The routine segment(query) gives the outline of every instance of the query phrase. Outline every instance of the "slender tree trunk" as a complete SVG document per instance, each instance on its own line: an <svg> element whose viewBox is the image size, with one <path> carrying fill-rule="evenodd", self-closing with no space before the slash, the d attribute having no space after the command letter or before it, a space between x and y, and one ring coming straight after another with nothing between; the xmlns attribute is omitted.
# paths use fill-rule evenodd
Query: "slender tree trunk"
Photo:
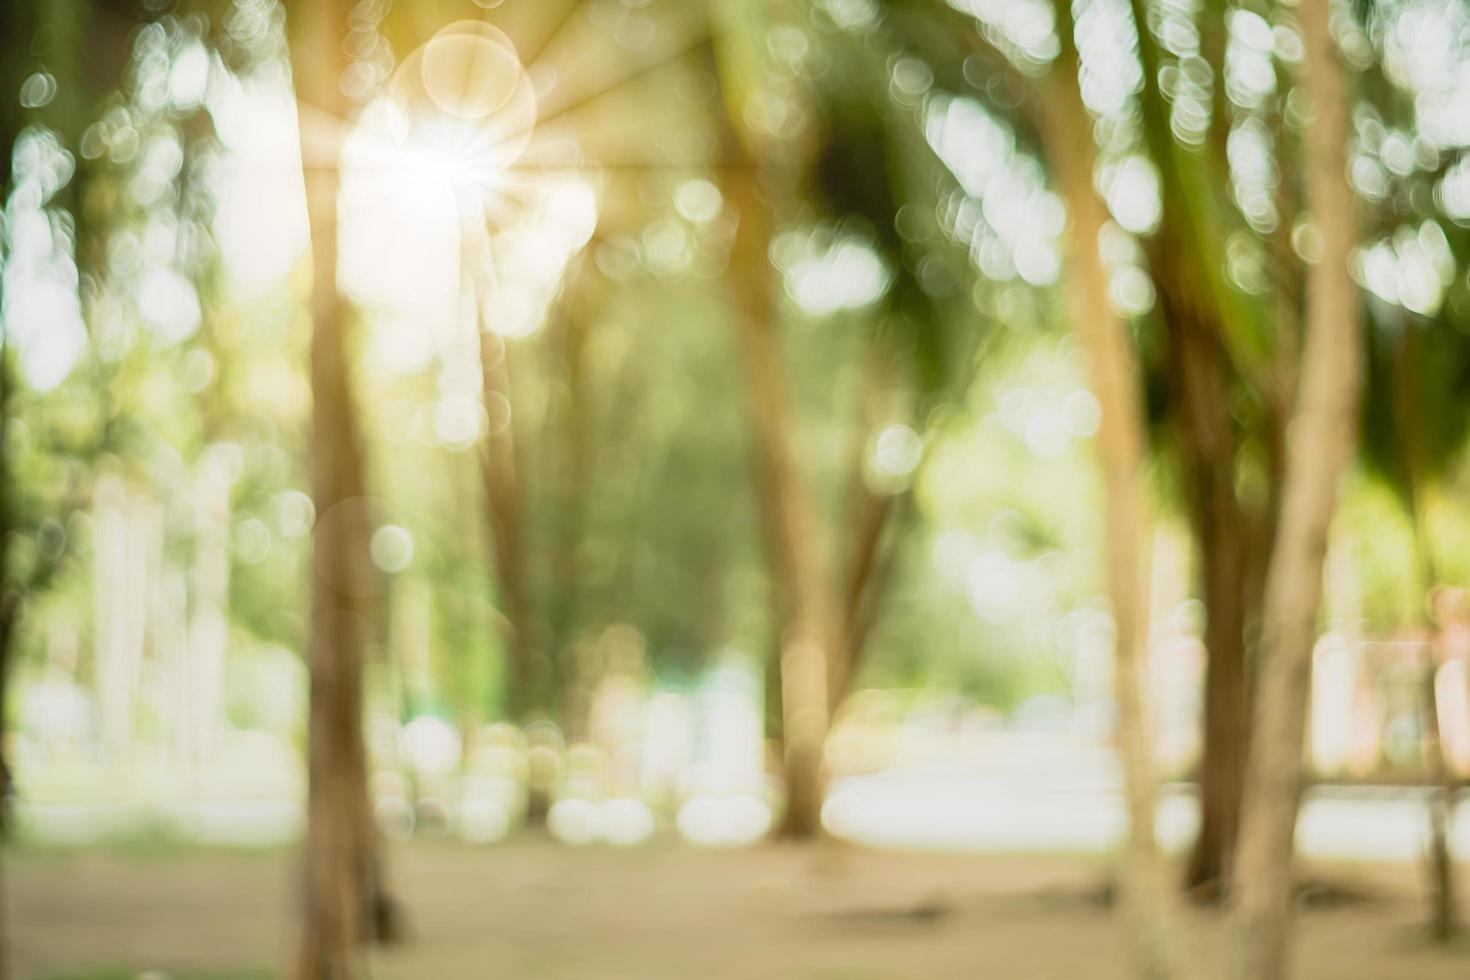
<svg viewBox="0 0 1470 980"><path fill-rule="evenodd" d="M834 645L835 654L829 667L829 709L834 715L850 694L862 664L868 638L897 548L894 540L895 526L905 520L908 503L908 491L890 495L879 495L859 482L853 526L853 545L847 563L841 596L840 632Z"/></svg>
<svg viewBox="0 0 1470 980"><path fill-rule="evenodd" d="M1458 930L1456 875L1450 841L1453 825L1455 795L1458 785L1446 758L1437 700L1437 676L1442 662L1438 629L1436 624L1425 648L1424 689L1425 708L1423 746L1433 781L1428 803L1428 858L1431 886L1430 935L1436 942L1445 943L1454 938Z"/></svg>
<svg viewBox="0 0 1470 980"><path fill-rule="evenodd" d="M10 980L12 952L5 845L9 842L14 785L10 761L5 752L9 718L6 710L14 649L26 591L12 569L12 533L19 523L15 495L15 474L9 447L10 423L15 413L14 398L17 379L12 369L8 332L0 328L0 980ZM0 209L8 202L13 189L12 150L26 119L14 95L25 75L35 69L26 55L41 22L40 9L35 0L13 0L0 4L0 42L7 56L0 60L0 83L7 97L0 101ZM0 235L0 274L8 259L4 239ZM0 306L4 301L3 274L0 275Z"/></svg>
<svg viewBox="0 0 1470 980"><path fill-rule="evenodd" d="M1249 724L1246 637L1249 602L1246 516L1235 490L1237 425L1229 409L1230 388L1238 382L1227 345L1234 310L1212 273L1219 263L1192 184L1226 172L1225 145L1230 129L1224 86L1216 86L1205 155L1183 153L1169 131L1169 105L1159 80L1161 54L1149 23L1149 3L1131 0L1130 6L1138 31L1144 78L1141 102L1145 139L1163 180L1160 231L1147 240L1148 257L1168 334L1172 410L1177 426L1187 508L1199 549L1206 623L1203 745L1199 766L1201 825L1186 871L1185 885L1197 897L1219 898L1227 888L1240 817ZM1201 19L1201 53L1216 71L1223 71L1227 28L1222 10L1210 10Z"/></svg>
<svg viewBox="0 0 1470 980"><path fill-rule="evenodd" d="M207 768L222 715L225 661L227 653L230 561L229 548L230 511L233 480L225 450L216 444L205 449L196 465L194 493L196 545L190 580L193 601L187 628L188 637L184 647L188 661L183 674L185 698L180 728L184 759L192 778Z"/></svg>
<svg viewBox="0 0 1470 980"><path fill-rule="evenodd" d="M828 710L834 718L849 694L860 666L859 661L864 643L872 588L884 555L885 530L893 510L894 495L876 493L869 485L866 474L869 436L873 428L869 410L860 410L858 414L858 435L856 450L853 455L846 526L851 532L850 542L841 568L836 595L839 605L828 666ZM870 376L880 372L870 369Z"/></svg>
<svg viewBox="0 0 1470 980"><path fill-rule="evenodd" d="M11 960L11 951L10 908L8 882L8 869L6 865L6 855L0 850L0 980L11 980L12 973Z"/></svg>
<svg viewBox="0 0 1470 980"><path fill-rule="evenodd" d="M1171 373L1178 386L1175 395L1186 502L1197 540L1206 617L1203 740L1198 776L1201 824L1186 870L1185 885L1198 897L1220 897L1226 892L1239 826L1249 732L1249 706L1245 638L1247 611L1246 520L1235 489L1236 455L1234 424L1228 409L1226 353L1221 345L1217 329L1181 291L1176 261L1157 248L1149 258L1161 283L1160 294L1170 333Z"/></svg>
<svg viewBox="0 0 1470 980"><path fill-rule="evenodd" d="M524 723L535 704L538 687L532 606L524 548L524 497L520 476L519 454L512 411L509 348L503 337L493 331L494 311L485 307L485 296L476 274L476 265L467 253L463 267L464 286L473 304L481 357L483 398L490 425L480 455L489 550L503 603L510 675L506 709L517 723ZM484 246L483 235L477 230L465 231L480 246Z"/></svg>
<svg viewBox="0 0 1470 980"><path fill-rule="evenodd" d="M1205 154L1184 153L1169 132L1169 104L1160 83L1161 52L1152 32L1147 0L1131 0L1144 76L1141 104L1145 140L1161 174L1163 212L1159 232L1148 239L1149 259L1169 337L1171 377L1177 389L1172 400L1178 423L1186 501L1199 549L1207 624L1203 743L1199 767L1200 829L1186 869L1185 885L1196 898L1220 898L1228 888L1241 811L1250 721L1246 634L1255 588L1250 587L1249 524L1236 492L1236 424L1229 411L1230 387L1238 381L1226 346L1237 310L1227 298L1232 288L1218 281L1219 255L1193 185L1224 173L1229 120L1223 86L1216 86ZM1223 71L1226 28L1223 10L1211 9L1201 19L1201 54L1218 71Z"/></svg>
<svg viewBox="0 0 1470 980"><path fill-rule="evenodd" d="M740 221L730 263L737 293L738 325L753 412L755 449L761 471L762 504L778 574L773 578L787 589L786 603L776 603L789 611L781 634L780 661L787 809L781 831L784 837L811 838L820 832L820 813L825 791L823 754L829 721L828 667L834 640L835 621L822 562L815 514L791 444L793 420L779 348L775 296L768 253L771 230L770 207L760 199L752 171L735 170L726 187L727 198L737 207Z"/></svg>
<svg viewBox="0 0 1470 980"><path fill-rule="evenodd" d="M105 750L115 766L125 762L133 746L135 698L147 640L147 600L153 568L148 555L158 534L158 518L149 499L133 491L111 465L98 467L93 483L93 596L95 623L95 681L99 710L99 725Z"/></svg>
<svg viewBox="0 0 1470 980"><path fill-rule="evenodd" d="M6 751L9 718L6 710L16 628L20 619L23 593L11 570L12 533L16 525L13 463L8 448L15 382L7 331L0 329L0 980L11 980L11 937L8 894L8 878L3 847L9 840L14 790L13 777ZM16 2L0 6L0 36L9 39L8 64L0 69L6 92L14 93L22 72L31 70L20 65L20 44L29 44L37 25L32 4ZM0 107L0 208L8 202L12 189L12 148L24 122L15 99L8 97ZM3 272L6 258L4 241L0 238L0 305L4 301Z"/></svg>
<svg viewBox="0 0 1470 980"><path fill-rule="evenodd" d="M560 450L561 516L551 556L551 581L556 583L545 646L557 667L559 695L563 701L562 726L569 739L585 737L585 718L582 712L568 711L565 705L582 696L575 683L577 668L573 651L578 638L582 600L580 551L587 523L587 488L592 474L591 463L589 399L585 354L592 314L580 308L576 294L586 288L584 277L595 277L596 265L589 261L568 274L568 293L562 297L559 321L559 346L567 387L555 440Z"/></svg>
<svg viewBox="0 0 1470 980"><path fill-rule="evenodd" d="M1280 525L1267 574L1260 673L1234 886L1236 895L1234 976L1242 980L1279 980L1287 974L1287 947L1294 887L1292 865L1294 831L1302 782L1304 730L1328 536L1340 482L1354 446L1362 343L1359 300L1347 267L1356 232L1356 204L1347 180L1350 108L1346 76L1338 60L1329 24L1330 0L1304 0L1298 7L1305 47L1305 89L1312 122L1304 136L1306 201L1322 243L1322 254L1307 278L1307 315L1298 394L1291 427Z"/></svg>
<svg viewBox="0 0 1470 980"><path fill-rule="evenodd" d="M12 775L4 748L8 726L7 704L13 644L21 607L21 592L10 576L10 533L14 523L11 486L12 474L9 453L0 450L0 980L9 980L11 973L11 956L8 890L8 874L5 864L4 846L9 839L13 790ZM12 387L8 343L0 333L0 447L8 442ZM0 194L8 188L8 181L0 181Z"/></svg>
<svg viewBox="0 0 1470 980"><path fill-rule="evenodd" d="M886 417L882 404L891 368L892 350L881 346L870 352L858 398L856 430L858 434L850 477L848 530L852 531L837 587L838 616L829 670L829 711L834 717L851 692L863 663L869 635L877 617L911 509L912 487L918 472L910 474L908 485L891 493L876 492L870 485L868 464L870 438Z"/></svg>
<svg viewBox="0 0 1470 980"><path fill-rule="evenodd" d="M5 587L0 589L0 736L5 732L9 717L6 709L14 643L22 609L22 597L18 589ZM11 824L11 809L15 792L13 774L5 751L0 747L0 842L4 841L8 835ZM0 532L4 532L6 528L0 527Z"/></svg>
<svg viewBox="0 0 1470 980"><path fill-rule="evenodd" d="M1058 4L1063 53L1052 69L1042 120L1047 151L1059 189L1071 212L1069 303L1075 327L1091 362L1092 387L1101 407L1098 448L1106 500L1104 518L1106 570L1115 627L1114 693L1117 710L1117 736L1124 775L1128 828L1121 879L1122 906L1134 932L1141 976L1164 979L1181 974L1171 915L1172 893L1155 836L1156 790L1145 679L1147 632L1146 599L1145 430L1138 368L1126 321L1110 306L1107 270L1098 248L1098 237L1109 216L1093 184L1094 157L1091 119L1081 99L1069 7Z"/></svg>
<svg viewBox="0 0 1470 980"><path fill-rule="evenodd" d="M480 452L488 545L501 598L509 673L506 710L517 725L527 723L543 691L535 642L534 613L525 550L525 502L512 398L509 344L493 330L494 311L488 308L469 250L462 265L463 286L472 302L481 358L483 399L490 426ZM544 825L554 799L556 772L544 765L545 755L533 753L527 779L526 825L536 828ZM488 249L482 228L465 228L466 247Z"/></svg>
<svg viewBox="0 0 1470 980"><path fill-rule="evenodd" d="M1210 501L1201 510L1202 520L1195 525L1200 535L1206 615L1207 660L1204 686L1203 741L1198 775L1201 823L1186 871L1186 883L1190 888L1223 897L1229 890L1229 875L1239 831L1250 730L1250 709L1245 647L1245 601L1241 547L1242 525L1221 514L1222 509L1239 515L1232 489L1212 488Z"/></svg>
<svg viewBox="0 0 1470 980"><path fill-rule="evenodd" d="M745 92L740 86L753 61L764 57L763 33L771 9L742 0L709 0L708 10L714 29L725 38L712 52L710 68L720 83L724 109L720 129L725 198L739 218L729 262L729 279L750 404L757 490L770 555L773 609L780 626L777 662L787 804L779 834L792 839L810 839L821 835L821 813L826 787L824 752L829 727L830 667L838 640L837 612L823 560L817 514L793 447L795 413L790 403L780 348L778 289L769 255L774 219L772 206L760 194L761 168L748 143L757 140L742 124Z"/></svg>
<svg viewBox="0 0 1470 980"><path fill-rule="evenodd" d="M14 476L9 452L0 451L0 843L8 836L13 788L12 774L5 749L8 724L7 703L13 646L22 605L22 589L14 579L11 567L12 532L16 524L12 483ZM11 371L9 343L0 331L0 448L7 444L13 409L13 377ZM8 958L5 949L0 949L0 973L8 968ZM0 918L0 943L8 936L5 919ZM0 192L4 192L9 182L0 182Z"/></svg>
<svg viewBox="0 0 1470 980"><path fill-rule="evenodd" d="M344 126L352 112L338 85L344 68L340 51L348 30L343 0L314 0L293 4L293 74L301 107L303 160L311 234L313 276L310 305L313 326L309 370L314 407L309 438L311 494L318 518L314 530L307 659L310 677L306 857L303 920L290 975L297 980L349 980L359 974L357 944L365 939L394 939L394 920L381 876L367 782L367 762L362 730L363 659L370 635L368 517L362 500L364 464L350 377L348 332L351 310L337 289L337 213L340 179L336 146L323 139L322 126Z"/></svg>
<svg viewBox="0 0 1470 980"><path fill-rule="evenodd" d="M314 530L308 657L310 692L308 747L307 882L305 918L294 976L299 980L345 980L357 976L356 960L363 915L361 897L366 885L356 831L357 811L355 797L365 790L365 762L361 726L361 672L366 629L353 598L338 591L357 573L359 535L342 520L318 520ZM334 285L337 176L320 171L308 177L308 199L312 214L314 281L312 292L313 329L311 371L314 406L311 440L311 493L319 518L338 504L359 496L361 462L347 388L343 312Z"/></svg>
<svg viewBox="0 0 1470 980"><path fill-rule="evenodd" d="M1403 501L1413 528L1415 545L1427 607L1423 625L1427 631L1423 685L1424 713L1421 742L1433 783L1428 801L1428 868L1431 885L1430 936L1437 942L1449 942L1457 930L1456 879L1450 843L1455 796L1458 787L1445 753L1438 704L1437 678L1442 661L1441 639L1433 599L1440 580L1427 523L1424 495L1426 455L1416 376L1419 362L1417 326L1400 316L1400 336L1395 375L1395 419L1403 479Z"/></svg>

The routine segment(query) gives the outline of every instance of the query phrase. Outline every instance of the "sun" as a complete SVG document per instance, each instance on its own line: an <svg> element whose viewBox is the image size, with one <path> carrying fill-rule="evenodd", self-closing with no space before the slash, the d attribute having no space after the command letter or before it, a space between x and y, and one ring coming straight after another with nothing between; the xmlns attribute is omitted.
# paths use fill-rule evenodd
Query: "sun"
<svg viewBox="0 0 1470 980"><path fill-rule="evenodd" d="M344 288L362 304L389 313L383 320L397 330L427 330L441 349L461 341L460 314L467 292L472 292L478 307L498 312L480 326L515 340L537 332L571 262L590 240L597 224L597 196L589 180L576 169L515 169L535 133L537 93L508 36L480 21L463 21L447 26L405 58L380 96L364 108L342 147L342 276ZM393 344L394 349L422 349L422 345Z"/></svg>

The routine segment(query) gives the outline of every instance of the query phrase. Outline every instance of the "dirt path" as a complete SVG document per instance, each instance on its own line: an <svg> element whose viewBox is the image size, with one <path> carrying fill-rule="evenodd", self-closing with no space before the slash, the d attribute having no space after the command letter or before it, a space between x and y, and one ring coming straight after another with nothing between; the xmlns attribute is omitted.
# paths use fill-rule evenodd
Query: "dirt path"
<svg viewBox="0 0 1470 980"><path fill-rule="evenodd" d="M393 876L411 911L416 937L410 946L372 956L370 976L378 980L426 980L491 977L530 980L600 978L746 980L907 980L911 978L1125 978L1123 942L1111 914L1085 895L1101 878L1096 862L1062 858L985 858L766 847L735 851L701 851L671 844L628 851L571 848L530 838L492 848L413 843L393 852ZM158 969L273 967L283 960L291 875L288 855L175 854L148 858L82 853L11 855L9 866L17 975L22 980L86 968L125 966ZM1419 942L1413 871L1388 869L1354 879L1380 898L1306 914L1298 947L1302 980L1449 980L1470 975L1470 952L1429 950ZM1221 938L1211 915L1191 915L1192 939L1202 962L1220 962Z"/></svg>

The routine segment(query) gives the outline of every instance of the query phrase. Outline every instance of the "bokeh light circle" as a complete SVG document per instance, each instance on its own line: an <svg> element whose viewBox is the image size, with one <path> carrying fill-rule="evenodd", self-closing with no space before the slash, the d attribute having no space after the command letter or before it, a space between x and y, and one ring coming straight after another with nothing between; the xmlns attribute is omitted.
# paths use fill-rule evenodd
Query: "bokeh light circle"
<svg viewBox="0 0 1470 980"><path fill-rule="evenodd" d="M537 118L537 96L532 79L521 64L515 46L503 32L480 21L461 21L446 26L402 61L390 90L393 99L418 135L418 142L437 160L452 162L446 175L462 185L486 187L494 183L497 174L513 165L529 145Z"/></svg>
<svg viewBox="0 0 1470 980"><path fill-rule="evenodd" d="M511 100L524 73L514 52L484 36L467 33L440 34L427 41L419 62L419 70L425 93L440 110L459 118L477 120L491 116Z"/></svg>

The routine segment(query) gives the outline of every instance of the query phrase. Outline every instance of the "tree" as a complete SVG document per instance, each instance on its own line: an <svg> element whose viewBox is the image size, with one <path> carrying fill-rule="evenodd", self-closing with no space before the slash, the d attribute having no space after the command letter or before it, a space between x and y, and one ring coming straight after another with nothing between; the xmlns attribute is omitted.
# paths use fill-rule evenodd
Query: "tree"
<svg viewBox="0 0 1470 980"><path fill-rule="evenodd" d="M1450 940L1457 930L1457 891L1451 835L1457 781L1442 745L1438 702L1443 653L1440 615L1445 609L1446 587L1458 577L1446 567L1447 549L1435 533L1436 506L1453 482L1453 469L1465 445L1470 416L1452 409L1470 377L1470 351L1463 320L1468 283L1441 269L1441 290L1418 295L1372 291L1366 299L1367 327L1360 458L1365 469L1392 490L1407 519L1416 560L1415 585L1424 598L1405 625L1424 636L1423 711L1420 722L1427 771L1434 786L1428 798L1427 870L1430 883L1430 935L1439 942ZM1432 159L1408 171L1391 173L1387 193L1364 207L1369 252L1398 254L1400 244L1437 240L1451 269L1464 268L1470 237L1433 190L1446 185L1445 164ZM1420 124L1411 87L1388 78L1384 51L1361 74L1361 117L1410 132ZM1376 4L1362 8L1366 31L1379 37L1396 12Z"/></svg>
<svg viewBox="0 0 1470 980"><path fill-rule="evenodd" d="M888 64L932 56L924 41L935 28L934 18L889 1L876 25L861 31L835 31L824 43L809 85L810 110L814 119L804 140L809 158L802 167L806 196L821 217L838 227L855 227L881 258L892 278L872 310L858 313L860 377L852 426L855 453L845 492L846 511L833 523L840 546L839 580L833 586L838 631L829 664L829 705L835 716L859 678L902 547L919 518L913 492L929 449L937 441L931 433L914 433L923 443L911 472L873 477L872 448L883 427L897 422L923 428L939 409L961 404L978 372L980 348L1000 338L1002 325L977 310L969 286L977 285L969 251L951 235L926 227L919 234L905 225L917 215L940 214L947 196L963 192L925 137L926 106L897 103L891 91Z"/></svg>
<svg viewBox="0 0 1470 980"><path fill-rule="evenodd" d="M10 835L10 805L15 793L14 773L3 747L9 721L7 707L21 629L30 598L50 585L66 557L65 536L57 534L63 521L80 505L70 494L52 501L25 484L11 435L26 391L16 348L16 324L0 318L0 843ZM86 81L80 51L90 38L87 10L73 0L48 4L19 0L0 9L0 43L4 56L0 72L0 213L6 211L14 193L31 174L16 174L16 151L24 132L55 140L57 147L74 146L84 124ZM75 170L33 203L42 209L64 212L79 240L87 225L80 204L87 174ZM0 980L10 977L8 906L4 875L0 872ZM14 243L6 223L0 220L0 316L7 310L4 282ZM49 78L53 89L47 99L26 97L26 85L36 78ZM53 32L52 50L43 62L33 51L34 40L44 29ZM72 249L79 273L87 270L82 249ZM25 538L32 547L16 547Z"/></svg>
<svg viewBox="0 0 1470 980"><path fill-rule="evenodd" d="M730 259L730 281L752 417L753 452L758 472L758 497L766 526L780 630L778 663L788 803L781 833L794 838L809 838L820 833L825 779L824 752L829 723L829 665L836 642L836 621L818 535L818 525L807 482L800 469L792 437L794 422L779 346L780 313L769 254L774 205L762 195L760 160L748 147L760 144L741 121L752 73L762 62L754 49L770 5L737 11L735 4L711 0L711 22L727 29L717 48L717 64L728 121L722 124L724 195L740 216Z"/></svg>
<svg viewBox="0 0 1470 980"><path fill-rule="evenodd" d="M488 418L494 419L479 450L488 551L502 605L505 647L509 669L506 708L513 721L525 724L537 703L541 681L535 639L535 622L526 544L528 497L525 491L524 468L517 432L519 424L512 397L512 347L506 339L494 331L474 262L462 262L464 285L473 306L480 351L482 394ZM552 802L552 775L534 767L528 774L527 822L533 826L543 824ZM475 243L484 245L482 234Z"/></svg>
<svg viewBox="0 0 1470 980"><path fill-rule="evenodd" d="M18 524L12 485L15 478L10 452L0 452L0 732L4 731L5 696L13 646L25 591L21 584L14 581L11 541ZM12 150L24 124L16 96L24 78L19 52L7 52L3 87L0 91L0 208L9 201L13 185ZM12 362L10 331L0 324L0 408L0 442L8 437L14 410L16 378ZM4 37L14 44L28 43L38 27L37 18L30 4L16 3L7 6L0 14ZM4 753L0 750L0 821L4 821L12 790L12 775ZM4 271L10 243L0 238L0 272ZM3 299L3 275L0 275L0 299ZM0 970L9 959L0 954Z"/></svg>
<svg viewBox="0 0 1470 980"><path fill-rule="evenodd" d="M1182 504L1195 533L1205 618L1206 662L1202 751L1197 767L1201 822L1186 870L1185 885L1200 895L1223 896L1238 834L1250 725L1247 632L1259 616L1263 577L1257 570L1270 546L1280 501L1277 493L1243 494L1238 476L1246 464L1244 447L1253 440L1264 445L1268 487L1278 486L1284 407L1279 365L1269 361L1261 299L1247 295L1225 274L1224 244L1230 233L1250 230L1224 199L1229 176L1226 149L1233 118L1224 85L1227 11L1223 3L1207 3L1193 19L1202 40L1190 66L1180 57L1167 64L1172 69L1207 67L1214 79L1207 129L1197 146L1176 135L1171 110L1187 97L1184 88L1175 88L1172 106L1161 84L1167 58L1156 36L1161 21L1179 16L1132 0L1142 78L1139 111L1143 147L1160 176L1160 217L1157 230L1143 241L1149 273L1156 288L1164 354L1161 366L1165 422L1178 466ZM1297 327L1292 278L1296 265L1288 251L1277 277L1274 348L1279 353L1291 352Z"/></svg>
<svg viewBox="0 0 1470 980"><path fill-rule="evenodd" d="M313 408L308 452L311 494L315 510L307 658L310 678L306 874L302 928L290 973L300 980L346 980L356 975L357 944L363 939L391 939L396 931L385 891L367 783L367 761L362 729L362 670L370 635L369 602L375 591L367 551L370 517L364 502L363 458L352 389L349 336L352 310L337 289L338 128L351 120L352 107L341 91L348 10L343 0L292 4L292 68L299 104L303 164L310 222L312 267L310 376Z"/></svg>
<svg viewBox="0 0 1470 980"><path fill-rule="evenodd" d="M1281 522L1267 572L1260 673L1255 706L1255 731L1248 759L1245 804L1234 881L1238 894L1234 920L1234 975L1242 980L1275 980L1287 974L1286 954L1294 886L1292 867L1293 839L1301 786L1304 730L1327 540L1342 474L1350 459L1355 437L1362 342L1359 298L1348 269L1357 231L1357 205L1346 175L1351 111L1347 76L1339 61L1330 24L1330 0L1304 0L1299 8L1304 46L1304 90L1312 121L1304 140L1304 197L1321 243L1321 255L1307 273L1306 325L1284 482Z"/></svg>
<svg viewBox="0 0 1470 980"><path fill-rule="evenodd" d="M1450 834L1457 785L1441 741L1437 682L1443 658L1440 616L1444 587L1451 578L1444 573L1432 525L1432 500L1465 441L1467 421L1463 413L1442 410L1454 401L1470 373L1470 351L1448 308L1459 297L1452 291L1449 304L1433 311L1411 312L1397 304L1370 299L1361 449L1362 462L1392 490L1408 521L1416 565L1416 587L1424 597L1409 625L1424 638L1421 730L1426 766L1433 785L1428 801L1428 868L1431 885L1431 937L1440 942L1451 940L1456 930L1456 890Z"/></svg>
<svg viewBox="0 0 1470 980"><path fill-rule="evenodd" d="M957 35L989 77L991 86L1008 94L1017 130L1046 158L1052 181L1069 212L1064 293L1066 312L1090 362L1091 388L1100 408L1097 450L1104 494L1104 570L1114 625L1114 668L1115 734L1123 769L1127 827L1120 872L1122 901L1134 938L1139 968L1146 977L1179 977L1185 969L1178 950L1167 869L1154 832L1157 792L1145 673L1147 662L1147 556L1148 438L1141 361L1128 320L1114 307L1109 286L1110 271L1100 250L1100 238L1111 217L1095 183L1098 162L1093 119L1082 97L1079 76L1082 68L1071 4L1061 0L1055 6L1059 51L1040 79L1038 65L1021 71L970 22Z"/></svg>
<svg viewBox="0 0 1470 980"><path fill-rule="evenodd" d="M6 449L0 452L0 744L6 731L6 705L15 635L20 618L24 593L12 574L11 541L16 528L12 483L14 479L10 452ZM15 99L20 80L7 71L0 92L0 209L9 200L12 188L11 150L22 127ZM15 379L8 328L0 321L0 443L8 443L14 403ZM0 10L0 34L14 43L28 42L34 32L29 5L17 3ZM8 889L4 869L0 866L0 980L9 980L11 969ZM10 801L13 791L12 774L4 752L0 750L0 831L8 831ZM9 243L0 235L0 303L3 303L3 276ZM6 51L6 66L16 63Z"/></svg>
<svg viewBox="0 0 1470 980"><path fill-rule="evenodd" d="M1107 271L1097 244L1109 214L1095 189L1092 140L1078 135L1092 133L1092 122L1080 95L1079 67L1069 7L1064 0L1057 5L1061 54L1051 70L1041 112L1045 145L1058 187L1070 210L1068 292L1073 322L1091 361L1092 387L1101 409L1097 448L1106 498L1104 552L1115 634L1114 684L1118 740L1124 771L1128 827L1122 873L1122 893L1137 936L1141 969L1146 977L1168 977L1180 975L1163 860L1154 835L1156 795L1143 671L1147 661L1145 542L1148 524L1144 510L1146 443L1139 370L1127 323L1111 306Z"/></svg>
<svg viewBox="0 0 1470 980"><path fill-rule="evenodd" d="M524 531L527 496L523 490L522 464L517 435L518 420L512 406L512 347L482 319L491 314L483 308L484 298L472 263L465 263L466 288L472 293L477 319L485 408L495 421L480 451L488 545L498 589L503 598L510 680L506 710L514 721L523 723L535 703L537 680L534 628Z"/></svg>

